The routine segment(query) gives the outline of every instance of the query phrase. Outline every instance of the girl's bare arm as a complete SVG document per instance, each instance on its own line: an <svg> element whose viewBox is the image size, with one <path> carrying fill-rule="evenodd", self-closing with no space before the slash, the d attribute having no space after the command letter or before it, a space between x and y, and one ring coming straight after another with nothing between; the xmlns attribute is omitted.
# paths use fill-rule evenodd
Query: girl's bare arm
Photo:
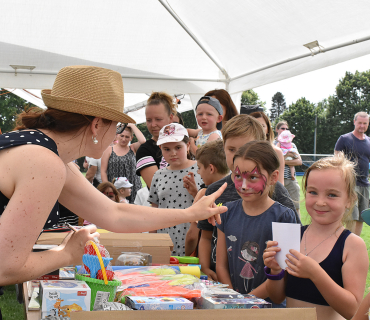
<svg viewBox="0 0 370 320"><path fill-rule="evenodd" d="M105 151L102 156L101 161L101 174L102 182L107 182L108 180L107 174L108 162L112 151L112 147L110 145Z"/></svg>
<svg viewBox="0 0 370 320"><path fill-rule="evenodd" d="M344 259L342 269L343 287L339 286L321 267L316 261L296 251L292 251L293 254L297 253L297 259L294 257L292 262L295 266L292 271L288 270L288 272L296 276L310 278L325 299L332 308L346 319L352 318L357 310L362 300L365 288L366 278L369 265L366 246L363 240L357 236L351 233L346 240L343 255Z"/></svg>

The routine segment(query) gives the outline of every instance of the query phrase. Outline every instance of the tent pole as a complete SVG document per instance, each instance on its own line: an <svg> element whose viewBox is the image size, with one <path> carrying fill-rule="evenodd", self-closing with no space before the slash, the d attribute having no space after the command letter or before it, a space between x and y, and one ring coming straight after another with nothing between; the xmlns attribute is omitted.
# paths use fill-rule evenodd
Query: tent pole
<svg viewBox="0 0 370 320"><path fill-rule="evenodd" d="M173 10L169 5L166 0L158 0L173 17L188 34L198 45L204 52L214 63L219 69L225 77L227 83L229 82L230 78L227 72L216 60L212 55L204 46L198 39L190 30L180 18Z"/></svg>
<svg viewBox="0 0 370 320"><path fill-rule="evenodd" d="M235 77L230 79L230 81L233 81L246 76L265 70L296 60L302 59L307 57L316 55L316 54L323 53L334 50L366 41L370 40L370 36L366 36L361 38L345 42L344 43L325 48L321 49L321 51L317 52L314 54L312 52L294 57L272 64L266 66L252 71Z"/></svg>

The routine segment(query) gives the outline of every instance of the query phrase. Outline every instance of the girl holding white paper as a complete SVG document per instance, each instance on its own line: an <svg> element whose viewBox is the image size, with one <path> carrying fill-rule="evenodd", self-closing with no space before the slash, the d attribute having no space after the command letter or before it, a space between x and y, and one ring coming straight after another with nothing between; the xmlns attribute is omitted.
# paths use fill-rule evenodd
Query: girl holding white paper
<svg viewBox="0 0 370 320"><path fill-rule="evenodd" d="M318 319L323 320L349 319L353 317L363 297L369 263L366 246L362 239L344 228L344 224L350 216L354 205L356 201L354 164L345 158L342 153L333 157L323 158L316 162L307 170L303 182L307 209L312 221L310 225L302 227L300 251L290 250L286 262L288 266L285 270L280 267L275 258L276 253L280 251L277 241L269 241L263 255L267 277L266 287L270 298L277 303L287 298L287 307L316 307Z"/></svg>
<svg viewBox="0 0 370 320"><path fill-rule="evenodd" d="M277 155L270 143L266 141L252 141L241 147L235 154L233 159L235 188L242 199L226 203L228 210L223 216L222 224L218 225L218 239L216 261L216 269L219 281L230 285L233 289L243 294L251 293L261 298L267 298L268 296L263 284L266 279L263 268L263 252L266 247L266 241L272 238L271 222L297 223L295 213L290 209L273 200L269 196L269 192L278 179L279 160Z"/></svg>

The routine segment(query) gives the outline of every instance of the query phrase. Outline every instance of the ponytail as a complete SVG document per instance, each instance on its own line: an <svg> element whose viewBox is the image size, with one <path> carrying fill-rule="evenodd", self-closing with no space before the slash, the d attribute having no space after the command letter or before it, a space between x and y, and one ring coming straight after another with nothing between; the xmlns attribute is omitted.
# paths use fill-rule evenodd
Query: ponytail
<svg viewBox="0 0 370 320"><path fill-rule="evenodd" d="M153 92L150 96L147 101L147 106L152 105L158 105L162 103L165 107L167 114L169 115L174 114L172 115L177 115L177 103L174 103L174 101L173 97L168 94L164 92Z"/></svg>

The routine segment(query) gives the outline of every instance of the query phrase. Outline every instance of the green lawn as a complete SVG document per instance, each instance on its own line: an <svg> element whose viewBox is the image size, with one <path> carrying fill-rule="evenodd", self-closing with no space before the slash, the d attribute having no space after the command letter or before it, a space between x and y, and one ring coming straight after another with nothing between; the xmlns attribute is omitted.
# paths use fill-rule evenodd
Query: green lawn
<svg viewBox="0 0 370 320"><path fill-rule="evenodd" d="M15 286L6 286L5 289L5 295L0 297L0 308L2 311L4 320L24 320L23 306L16 301ZM300 206L301 218L303 224L309 224L310 220L305 208L304 197L301 191L301 202ZM370 258L369 252L370 248L370 228L368 225L364 224L361 236L364 240L366 244L368 252L369 258ZM368 272L365 294L369 293L370 281L370 272ZM301 184L302 177L297 177L299 184ZM143 186L146 184L142 180Z"/></svg>
<svg viewBox="0 0 370 320"><path fill-rule="evenodd" d="M15 285L11 285L13 286L8 286L4 287L4 295L0 296L0 307L2 314L4 320L23 320L24 318L24 311L23 304L19 304L17 300L16 299L16 292Z"/></svg>

